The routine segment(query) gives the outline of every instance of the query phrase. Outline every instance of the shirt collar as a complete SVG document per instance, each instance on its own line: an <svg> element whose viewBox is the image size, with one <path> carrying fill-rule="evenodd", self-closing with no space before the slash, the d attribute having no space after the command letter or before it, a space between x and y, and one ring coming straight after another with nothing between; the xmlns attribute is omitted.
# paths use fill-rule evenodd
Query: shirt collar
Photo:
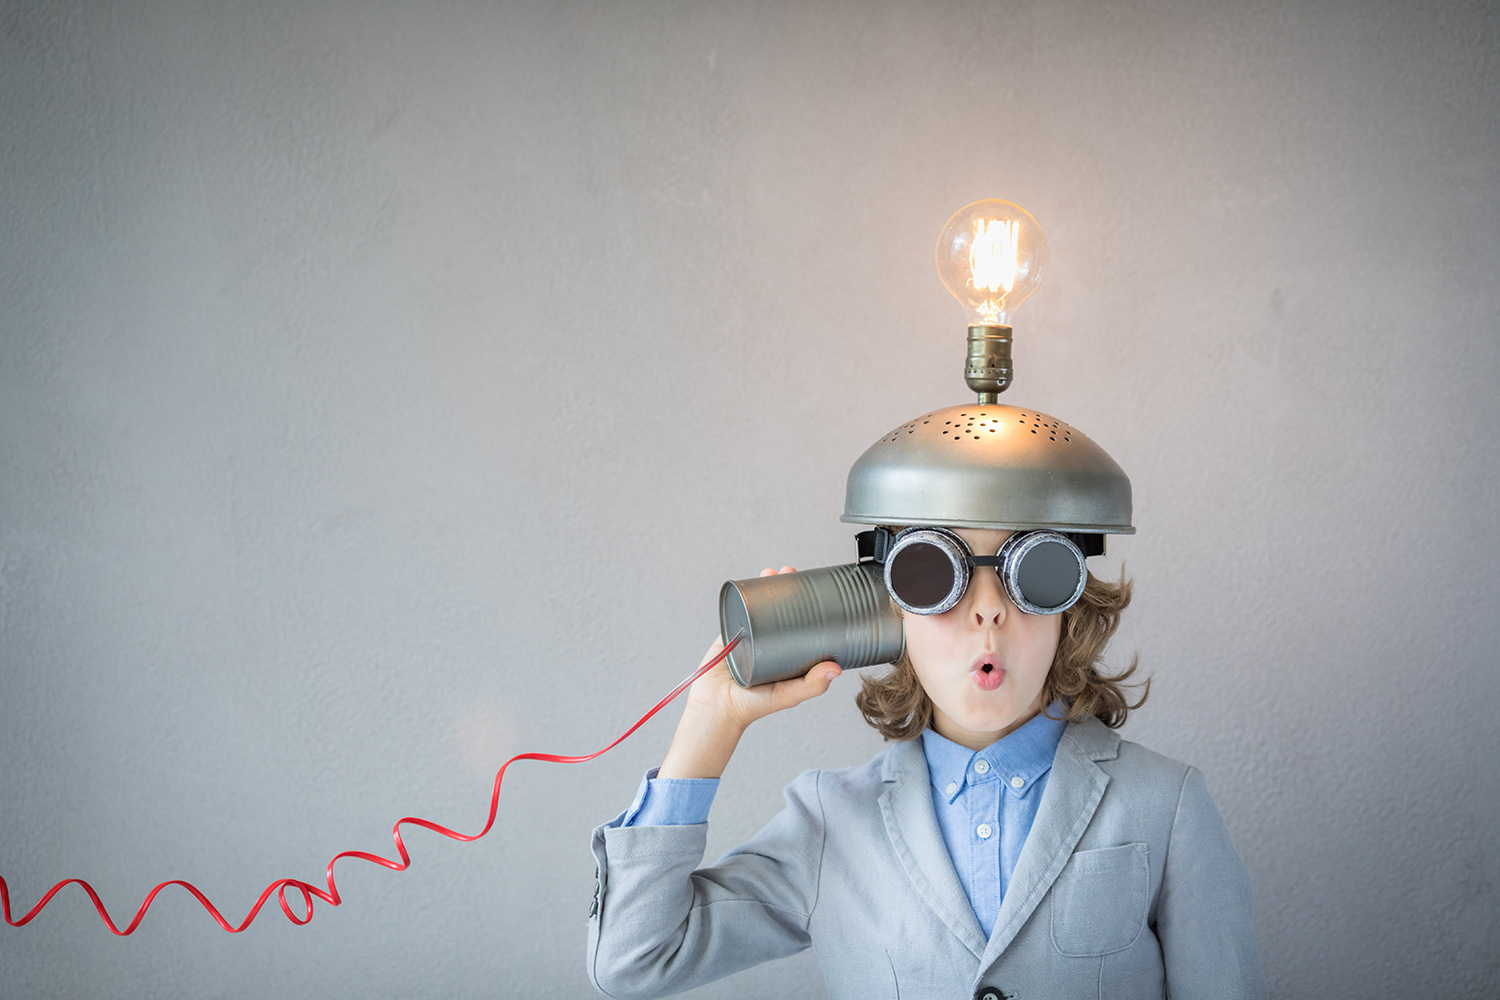
<svg viewBox="0 0 1500 1000"><path fill-rule="evenodd" d="M943 801L952 803L967 786L997 779L1013 797L1024 798L1040 777L1050 769L1066 724L1066 710L1060 701L1054 701L1048 708L1002 739L977 752L946 739L930 728L923 732L922 740L931 782Z"/></svg>

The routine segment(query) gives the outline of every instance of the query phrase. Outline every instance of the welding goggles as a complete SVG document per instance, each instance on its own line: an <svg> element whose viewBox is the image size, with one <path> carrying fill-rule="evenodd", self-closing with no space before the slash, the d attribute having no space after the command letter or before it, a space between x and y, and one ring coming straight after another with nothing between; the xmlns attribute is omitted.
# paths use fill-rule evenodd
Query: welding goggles
<svg viewBox="0 0 1500 1000"><path fill-rule="evenodd" d="M1098 536L1082 535L1075 537L1053 530L1022 531L1010 536L995 556L976 556L959 534L941 527L910 527L894 532L884 527L858 534L860 555L882 566L886 591L903 611L919 615L937 615L952 609L963 597L976 567L994 567L1011 602L1023 612L1036 615L1057 614L1072 606L1080 598L1087 581L1086 557L1091 549L1103 549Z"/></svg>

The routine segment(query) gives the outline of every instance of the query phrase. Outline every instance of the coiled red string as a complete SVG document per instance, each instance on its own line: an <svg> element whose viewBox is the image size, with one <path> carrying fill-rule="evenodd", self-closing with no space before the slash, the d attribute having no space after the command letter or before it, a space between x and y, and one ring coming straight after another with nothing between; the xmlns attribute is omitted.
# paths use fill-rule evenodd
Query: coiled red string
<svg viewBox="0 0 1500 1000"><path fill-rule="evenodd" d="M743 629L716 656L706 662L662 699L621 735L602 749L584 756L564 756L536 753L518 753L503 764L495 776L487 821L477 834L465 835L419 817L402 817L392 826L392 837L400 857L399 861L360 851L346 851L333 856L325 869L327 891L297 879L283 878L269 884L240 924L234 927L200 890L186 881L170 880L155 886L145 898L129 924L123 930L115 924L95 889L84 879L66 879L53 886L34 907L18 920L12 920L8 886L0 876L0 908L8 925L19 927L28 924L61 889L70 884L81 886L112 933L126 937L136 930L157 894L168 886L177 885L191 893L225 932L238 933L250 925L274 892L282 911L293 924L304 925L313 917L314 897L336 907L343 902L335 883L333 869L336 862L345 857L357 858L397 871L405 871L410 865L410 857L399 830L404 823L419 826L460 842L476 841L486 835L495 822L503 777L508 767L520 759L560 763L583 763L606 753L630 736L701 676L724 659L743 638ZM295 912L286 895L289 888L300 894L302 899L301 917Z"/></svg>

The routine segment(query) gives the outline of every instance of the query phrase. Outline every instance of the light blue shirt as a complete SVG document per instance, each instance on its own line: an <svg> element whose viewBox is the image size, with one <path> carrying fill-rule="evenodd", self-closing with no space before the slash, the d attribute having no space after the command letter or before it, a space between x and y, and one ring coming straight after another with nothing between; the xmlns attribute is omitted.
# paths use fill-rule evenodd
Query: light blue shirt
<svg viewBox="0 0 1500 1000"><path fill-rule="evenodd" d="M719 779L661 779L656 777L659 768L652 768L645 775L629 808L605 826L612 827L697 825L706 821L719 784Z"/></svg>
<svg viewBox="0 0 1500 1000"><path fill-rule="evenodd" d="M948 740L929 728L921 736L928 766L934 809L947 850L986 937L991 934L1019 855L1034 821L1066 722L1047 715L1063 716L1065 710L1057 704L982 751L974 751Z"/></svg>
<svg viewBox="0 0 1500 1000"><path fill-rule="evenodd" d="M927 730L921 736L928 766L934 809L947 850L986 936L992 932L1005 891L1036 814L1065 724L1060 718L1066 710L1058 702L999 741L976 753ZM644 776L631 806L606 827L695 825L706 822L719 779L658 779L654 768Z"/></svg>

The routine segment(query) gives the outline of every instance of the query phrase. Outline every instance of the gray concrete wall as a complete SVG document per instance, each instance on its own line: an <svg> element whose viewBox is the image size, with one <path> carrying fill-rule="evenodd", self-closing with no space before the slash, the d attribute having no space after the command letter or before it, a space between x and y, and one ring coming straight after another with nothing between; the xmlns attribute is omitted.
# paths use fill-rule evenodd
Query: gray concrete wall
<svg viewBox="0 0 1500 1000"><path fill-rule="evenodd" d="M1139 584L1113 662L1138 652L1156 687L1126 735L1203 767L1255 880L1259 941L1278 997L1485 996L1500 992L1497 539L1499 533L1500 15L1487 3L1136 2L715 4L169 3L0 5L0 869L21 909L61 877L89 878L123 921L156 881L189 878L237 920L273 877L319 880L328 857L349 847L390 853L389 824L408 813L477 831L495 767L521 749L580 754L604 745L690 670L714 632L717 585L770 564L846 562L853 532L838 523L846 468L871 441L912 415L962 400L963 317L933 273L932 242L951 211L984 196L1025 204L1048 231L1051 274L1016 317L1019 382L1008 399L1061 416L1101 442L1133 477L1139 534L1110 549ZM0 994L9 997L583 997L590 827L620 809L669 741L675 708L597 763L513 767L493 834L471 846L410 830L411 872L340 863L345 905L294 928L273 907L243 936L224 935L183 892L164 893L133 938L111 937L74 887L23 930L0 926ZM878 749L843 679L827 698L751 730L713 809L712 850L742 841L778 808L780 787L803 768L860 762ZM807 956L701 990L703 996L820 996L817 965Z"/></svg>

